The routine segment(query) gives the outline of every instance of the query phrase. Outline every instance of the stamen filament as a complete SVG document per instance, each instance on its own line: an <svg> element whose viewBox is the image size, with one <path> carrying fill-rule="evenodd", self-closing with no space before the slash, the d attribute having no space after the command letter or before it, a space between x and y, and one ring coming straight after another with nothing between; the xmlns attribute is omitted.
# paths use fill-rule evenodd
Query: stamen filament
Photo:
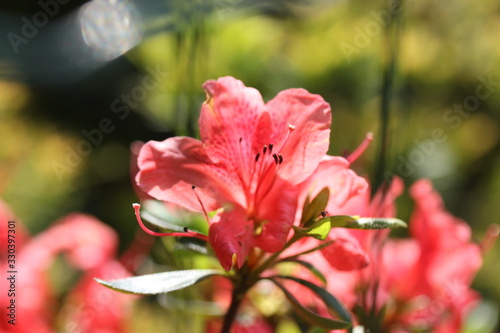
<svg viewBox="0 0 500 333"><path fill-rule="evenodd" d="M196 186L194 185L192 185L192 189L197 199L200 204L205 217L208 224L210 225L210 220L208 216L207 212L200 198L195 190Z"/></svg>
<svg viewBox="0 0 500 333"><path fill-rule="evenodd" d="M289 138L291 134L295 129L295 127L294 125L288 124L288 131L284 141L278 152L278 154L281 153L281 152L286 145Z"/></svg>
<svg viewBox="0 0 500 333"><path fill-rule="evenodd" d="M372 132L368 132L365 137L365 138L361 144L356 148L354 152L349 155L346 159L347 159L349 163L352 163L360 157L369 145L373 139L373 134Z"/></svg>
<svg viewBox="0 0 500 333"><path fill-rule="evenodd" d="M147 233L153 236L163 237L164 236L173 236L188 237L197 238L206 241L208 241L208 237L205 235L188 230L186 226L184 229L185 232L181 232L161 233L155 232L146 227L142 221L140 214L140 204L136 203L135 203L131 206L133 206L135 213L137 221L142 229Z"/></svg>

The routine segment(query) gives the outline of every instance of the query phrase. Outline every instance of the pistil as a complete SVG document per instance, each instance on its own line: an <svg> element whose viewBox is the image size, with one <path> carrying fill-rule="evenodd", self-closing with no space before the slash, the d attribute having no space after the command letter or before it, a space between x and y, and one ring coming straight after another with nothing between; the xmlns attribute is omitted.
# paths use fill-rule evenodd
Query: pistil
<svg viewBox="0 0 500 333"><path fill-rule="evenodd" d="M135 212L136 218L141 228L147 233L153 236L163 237L164 236L173 236L188 237L197 238L205 241L209 241L207 236L190 230L186 227L183 228L184 232L179 232L161 233L155 232L146 227L142 221L140 214L140 204L136 203L135 203L131 206L133 206Z"/></svg>

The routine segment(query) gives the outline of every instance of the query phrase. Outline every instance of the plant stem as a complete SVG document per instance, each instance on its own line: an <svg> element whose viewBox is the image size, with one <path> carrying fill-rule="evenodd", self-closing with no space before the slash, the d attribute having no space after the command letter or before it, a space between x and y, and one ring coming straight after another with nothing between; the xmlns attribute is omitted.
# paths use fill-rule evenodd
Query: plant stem
<svg viewBox="0 0 500 333"><path fill-rule="evenodd" d="M231 298L231 302L227 312L224 317L223 326L220 333L229 333L232 325L236 317L237 312L240 305L244 298L247 289L235 284L233 290Z"/></svg>

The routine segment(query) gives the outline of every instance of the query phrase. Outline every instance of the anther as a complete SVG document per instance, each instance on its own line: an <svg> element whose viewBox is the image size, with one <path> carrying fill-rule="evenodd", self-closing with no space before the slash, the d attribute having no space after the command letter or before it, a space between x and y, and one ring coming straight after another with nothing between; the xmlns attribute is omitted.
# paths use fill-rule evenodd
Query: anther
<svg viewBox="0 0 500 333"><path fill-rule="evenodd" d="M322 218L325 218L328 214L328 212L326 211L322 211L320 214Z"/></svg>
<svg viewBox="0 0 500 333"><path fill-rule="evenodd" d="M288 126L289 130L293 131L296 127L294 125L290 124L288 124Z"/></svg>
<svg viewBox="0 0 500 333"><path fill-rule="evenodd" d="M240 144L242 141L242 137L240 137L239 140Z"/></svg>
<svg viewBox="0 0 500 333"><path fill-rule="evenodd" d="M279 160L278 162L278 157L276 153L275 152L272 156L274 159L276 164L278 164Z"/></svg>
<svg viewBox="0 0 500 333"><path fill-rule="evenodd" d="M192 190L193 190L197 187L195 185L192 185Z"/></svg>
<svg viewBox="0 0 500 333"><path fill-rule="evenodd" d="M258 162L260 155L260 153L257 153L255 157L255 162Z"/></svg>
<svg viewBox="0 0 500 333"><path fill-rule="evenodd" d="M282 164L283 162L283 156L280 154L278 154L279 163L277 164Z"/></svg>
<svg viewBox="0 0 500 333"><path fill-rule="evenodd" d="M267 145L264 145L263 150L263 154L265 154L267 150Z"/></svg>
<svg viewBox="0 0 500 333"><path fill-rule="evenodd" d="M273 149L273 144L269 144L269 154L271 154Z"/></svg>
<svg viewBox="0 0 500 333"><path fill-rule="evenodd" d="M184 232L188 232L189 231L188 227L185 227L183 228Z"/></svg>

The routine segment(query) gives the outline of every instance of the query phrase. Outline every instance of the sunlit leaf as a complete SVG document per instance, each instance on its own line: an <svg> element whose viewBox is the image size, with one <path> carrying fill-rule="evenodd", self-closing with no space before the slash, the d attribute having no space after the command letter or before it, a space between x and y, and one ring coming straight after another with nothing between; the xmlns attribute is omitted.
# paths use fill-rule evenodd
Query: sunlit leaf
<svg viewBox="0 0 500 333"><path fill-rule="evenodd" d="M325 217L319 221L329 221L332 228L339 227L345 228L360 229L393 229L402 227L406 228L407 224L403 221L396 218L362 218L354 216L349 216L340 215L336 216Z"/></svg>
<svg viewBox="0 0 500 333"><path fill-rule="evenodd" d="M276 276L267 278L277 285L283 292L295 311L299 316L310 324L316 326L329 330L336 329L344 329L352 326L351 318L350 314L340 302L336 298L323 288L316 285L308 281L290 276ZM313 312L302 305L298 301L281 283L276 280L281 278L294 281L308 288L320 298L333 316L334 313L339 319L328 318L319 315Z"/></svg>
<svg viewBox="0 0 500 333"><path fill-rule="evenodd" d="M329 221L324 219L320 219L322 220L315 221L310 227L306 228L297 227L293 227L295 231L304 236L312 237L321 240L325 240L329 233L331 229L331 226Z"/></svg>
<svg viewBox="0 0 500 333"><path fill-rule="evenodd" d="M187 287L197 283L209 277L217 275L223 275L220 271L208 269L195 269L193 270L184 270L159 273L145 275L115 280L107 281L96 278L95 279L98 283L115 290L128 293L143 294L153 294L166 293Z"/></svg>

